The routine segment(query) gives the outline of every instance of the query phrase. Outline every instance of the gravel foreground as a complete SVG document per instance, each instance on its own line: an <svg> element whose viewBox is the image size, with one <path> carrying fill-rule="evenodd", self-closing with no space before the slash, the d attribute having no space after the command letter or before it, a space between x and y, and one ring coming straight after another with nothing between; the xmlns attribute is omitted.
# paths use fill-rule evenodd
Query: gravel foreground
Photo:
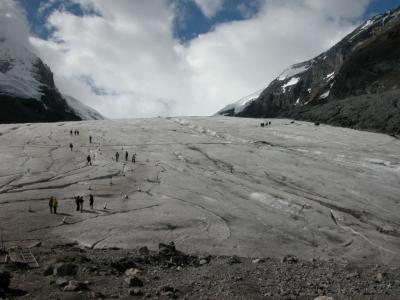
<svg viewBox="0 0 400 300"><path fill-rule="evenodd" d="M151 251L146 247L133 250L113 249L94 249L82 248L75 244L54 245L46 247L39 243L31 250L37 258L40 268L31 269L24 265L10 262L0 265L0 299L170 299L316 299L320 300L355 299L400 299L400 276L399 269L392 269L386 266L373 265L339 264L333 261L305 261L289 255L279 260L270 258L241 258L234 256L191 256L176 249L173 243L159 245L158 251Z"/></svg>

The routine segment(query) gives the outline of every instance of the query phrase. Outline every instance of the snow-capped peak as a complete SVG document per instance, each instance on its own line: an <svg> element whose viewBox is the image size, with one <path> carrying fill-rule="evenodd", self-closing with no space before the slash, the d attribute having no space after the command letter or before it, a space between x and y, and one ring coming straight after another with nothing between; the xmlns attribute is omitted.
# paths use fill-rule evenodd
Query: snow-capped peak
<svg viewBox="0 0 400 300"><path fill-rule="evenodd" d="M105 119L99 112L92 108L84 104L78 100L72 97L67 95L63 95L64 98L69 106L77 116L78 116L84 120L103 120Z"/></svg>
<svg viewBox="0 0 400 300"><path fill-rule="evenodd" d="M239 113L244 110L245 107L252 101L258 98L263 90L263 89L244 97L237 101L233 103L226 106L218 112L217 113L216 115L223 115L227 113L225 112L229 112L233 110L235 114Z"/></svg>

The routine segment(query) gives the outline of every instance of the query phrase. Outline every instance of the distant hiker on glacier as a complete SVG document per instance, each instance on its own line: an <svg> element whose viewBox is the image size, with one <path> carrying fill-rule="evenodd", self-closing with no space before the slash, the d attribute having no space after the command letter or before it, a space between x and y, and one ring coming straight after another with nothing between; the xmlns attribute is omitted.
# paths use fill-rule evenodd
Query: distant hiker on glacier
<svg viewBox="0 0 400 300"><path fill-rule="evenodd" d="M54 214L57 214L58 201L56 197L53 197L53 208Z"/></svg>
<svg viewBox="0 0 400 300"><path fill-rule="evenodd" d="M119 152L116 152L115 156L116 160L117 163L119 159Z"/></svg>
<svg viewBox="0 0 400 300"><path fill-rule="evenodd" d="M94 196L91 194L90 193L89 200L90 207L93 211L94 201Z"/></svg>
<svg viewBox="0 0 400 300"><path fill-rule="evenodd" d="M71 152L73 151L73 144L71 142L69 145Z"/></svg>
<svg viewBox="0 0 400 300"><path fill-rule="evenodd" d="M87 157L87 164L91 166L92 166L91 156L89 154Z"/></svg>
<svg viewBox="0 0 400 300"><path fill-rule="evenodd" d="M84 200L83 196L80 196L79 199L80 212L82 213L83 211L83 204Z"/></svg>
<svg viewBox="0 0 400 300"><path fill-rule="evenodd" d="M80 197L78 196L73 196L75 197L76 211L79 211L80 209Z"/></svg>
<svg viewBox="0 0 400 300"><path fill-rule="evenodd" d="M70 131L70 135L73 135L73 131L71 129Z"/></svg>
<svg viewBox="0 0 400 300"><path fill-rule="evenodd" d="M128 151L126 151L125 156L125 160L128 161L128 157L129 157Z"/></svg>
<svg viewBox="0 0 400 300"><path fill-rule="evenodd" d="M135 152L132 156L132 163L135 163L136 161L136 154Z"/></svg>
<svg viewBox="0 0 400 300"><path fill-rule="evenodd" d="M92 136L89 136L90 145L92 142Z"/></svg>
<svg viewBox="0 0 400 300"><path fill-rule="evenodd" d="M49 200L49 205L51 215L53 213L54 203L54 198L52 195Z"/></svg>

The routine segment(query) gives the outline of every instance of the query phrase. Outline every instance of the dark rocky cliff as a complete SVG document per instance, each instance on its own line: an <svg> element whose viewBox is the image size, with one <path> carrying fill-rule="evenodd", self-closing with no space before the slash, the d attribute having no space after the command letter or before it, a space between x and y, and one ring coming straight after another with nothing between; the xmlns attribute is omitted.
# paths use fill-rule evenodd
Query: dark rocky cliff
<svg viewBox="0 0 400 300"><path fill-rule="evenodd" d="M288 117L302 120L315 121L341 126L396 134L400 134L400 8L392 11L373 17L346 37L332 48L313 59L290 67L286 70L267 87L256 100L251 102L240 112L236 114L225 112L219 114L247 117Z"/></svg>

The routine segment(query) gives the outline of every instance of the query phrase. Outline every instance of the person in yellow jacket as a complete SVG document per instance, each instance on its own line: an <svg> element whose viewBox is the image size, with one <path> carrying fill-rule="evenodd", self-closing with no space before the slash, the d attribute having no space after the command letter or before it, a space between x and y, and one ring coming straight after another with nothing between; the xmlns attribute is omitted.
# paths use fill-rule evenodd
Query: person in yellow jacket
<svg viewBox="0 0 400 300"><path fill-rule="evenodd" d="M54 214L57 214L58 201L56 197L53 197L53 208Z"/></svg>

